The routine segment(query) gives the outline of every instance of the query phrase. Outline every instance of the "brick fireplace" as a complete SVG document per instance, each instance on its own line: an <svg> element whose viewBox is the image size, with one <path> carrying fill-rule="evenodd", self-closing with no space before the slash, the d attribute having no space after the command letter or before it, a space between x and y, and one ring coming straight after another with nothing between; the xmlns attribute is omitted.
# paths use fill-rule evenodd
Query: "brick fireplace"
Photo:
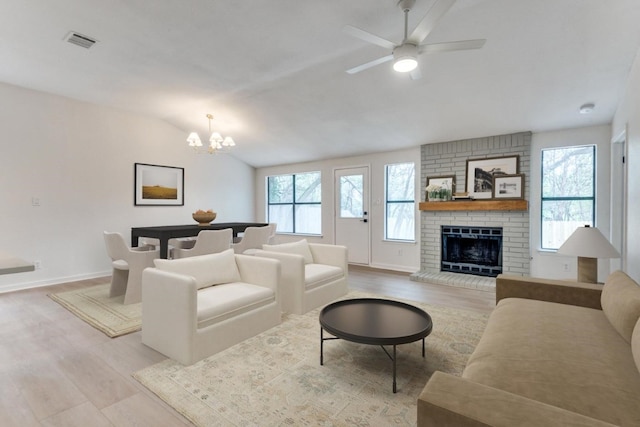
<svg viewBox="0 0 640 427"><path fill-rule="evenodd" d="M473 209L476 202L471 202L469 210L457 211L421 211L420 242L421 247L420 254L421 262L420 271L410 276L412 280L433 282L463 287L490 290L495 286L495 279L467 274L460 274L442 270L442 228L454 225L460 227L502 227L502 233L502 272L519 275L528 275L530 267L529 234L529 211L525 211ZM427 177L452 175L456 176L456 192L465 192L465 172L467 159L515 155L519 155L519 173L525 174L525 199L529 199L529 183L531 132L421 145L421 182L426 185ZM426 195L422 194L422 201Z"/></svg>

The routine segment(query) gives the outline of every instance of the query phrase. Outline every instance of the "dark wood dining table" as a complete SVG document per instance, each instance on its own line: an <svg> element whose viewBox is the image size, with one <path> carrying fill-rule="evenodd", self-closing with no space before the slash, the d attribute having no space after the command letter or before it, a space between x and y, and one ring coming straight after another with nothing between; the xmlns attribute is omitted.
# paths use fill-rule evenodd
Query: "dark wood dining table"
<svg viewBox="0 0 640 427"><path fill-rule="evenodd" d="M168 240L174 238L197 236L200 231L205 230L218 230L230 228L233 230L233 237L237 237L238 233L244 232L246 228L267 226L269 223L237 222L230 222L226 223L217 223L204 226L200 225L177 225L163 226L131 227L131 245L137 248L140 237L157 238L160 242L160 257L164 259L168 258Z"/></svg>

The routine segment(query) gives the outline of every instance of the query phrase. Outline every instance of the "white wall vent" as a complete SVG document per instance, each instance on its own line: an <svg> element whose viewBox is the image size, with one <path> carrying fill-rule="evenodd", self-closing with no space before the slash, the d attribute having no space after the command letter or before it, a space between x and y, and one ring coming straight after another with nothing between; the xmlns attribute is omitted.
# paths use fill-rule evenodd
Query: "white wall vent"
<svg viewBox="0 0 640 427"><path fill-rule="evenodd" d="M71 31L66 35L64 40L68 42L87 49L91 48L97 41L97 40L91 38L77 32Z"/></svg>

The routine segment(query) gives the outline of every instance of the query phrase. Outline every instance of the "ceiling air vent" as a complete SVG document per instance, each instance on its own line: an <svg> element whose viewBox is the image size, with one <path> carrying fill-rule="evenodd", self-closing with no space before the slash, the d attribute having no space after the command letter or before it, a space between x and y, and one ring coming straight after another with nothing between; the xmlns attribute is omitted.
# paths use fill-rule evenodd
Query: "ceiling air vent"
<svg viewBox="0 0 640 427"><path fill-rule="evenodd" d="M71 31L65 36L65 41L87 49L91 48L97 41L89 37L76 32Z"/></svg>

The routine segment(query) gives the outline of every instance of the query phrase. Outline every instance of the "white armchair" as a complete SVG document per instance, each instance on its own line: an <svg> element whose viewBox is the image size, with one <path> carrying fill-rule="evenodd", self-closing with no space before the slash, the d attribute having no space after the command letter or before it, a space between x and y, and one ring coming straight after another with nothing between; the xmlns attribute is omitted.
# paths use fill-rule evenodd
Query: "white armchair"
<svg viewBox="0 0 640 427"><path fill-rule="evenodd" d="M144 271L142 289L142 343L185 365L192 364L279 324L281 319L278 285L281 264L275 260L235 254L230 249L224 252L173 260L155 260L156 268L149 268Z"/></svg>
<svg viewBox="0 0 640 427"><path fill-rule="evenodd" d="M348 274L347 250L346 246L308 243L305 239L297 242L275 245L263 245L263 250L257 250L255 256L275 259L281 261L281 272L280 291L282 308L285 313L302 314L333 301L344 295L349 291L347 282Z"/></svg>
<svg viewBox="0 0 640 427"><path fill-rule="evenodd" d="M103 232L107 253L112 261L112 277L110 291L110 298L124 294L124 304L131 304L141 302L141 291L142 273L145 268L153 266L153 260L160 257L160 252L158 248L154 250L152 246L145 246L129 248L121 234L116 232Z"/></svg>

